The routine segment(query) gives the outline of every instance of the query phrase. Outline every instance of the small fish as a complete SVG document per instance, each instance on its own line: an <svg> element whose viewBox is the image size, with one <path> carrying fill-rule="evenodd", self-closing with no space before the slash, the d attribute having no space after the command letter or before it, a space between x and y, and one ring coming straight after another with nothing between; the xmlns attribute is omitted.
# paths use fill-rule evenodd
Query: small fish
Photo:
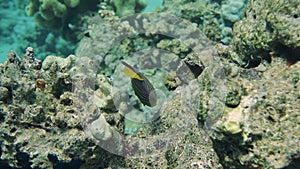
<svg viewBox="0 0 300 169"><path fill-rule="evenodd" d="M120 62L125 66L124 69L124 74L129 77L131 78L131 83L134 91L136 95L143 104L148 106L151 107L156 106L157 99L156 97L156 93L154 88L150 81L142 74L137 70L125 62L123 61Z"/></svg>

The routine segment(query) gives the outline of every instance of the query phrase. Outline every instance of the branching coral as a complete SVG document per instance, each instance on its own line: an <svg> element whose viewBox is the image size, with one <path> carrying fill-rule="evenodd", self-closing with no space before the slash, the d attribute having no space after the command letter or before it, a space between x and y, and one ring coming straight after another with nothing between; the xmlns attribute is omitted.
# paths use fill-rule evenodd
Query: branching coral
<svg viewBox="0 0 300 169"><path fill-rule="evenodd" d="M74 35L74 28L80 23L81 19L81 15L85 12L90 11L94 11L99 8L96 5L100 2L97 0L92 0L87 3L79 0L30 0L30 3L26 6L25 10L28 16L33 16L37 24L41 27L47 29L64 30L66 35L66 30L73 30Z"/></svg>
<svg viewBox="0 0 300 169"><path fill-rule="evenodd" d="M67 12L67 8L66 4L59 2L61 1L53 0L44 0L40 1L36 0L31 0L30 4L26 7L26 13L30 16L34 16L37 22L37 24L41 26L46 28L50 28L61 27L66 16Z"/></svg>

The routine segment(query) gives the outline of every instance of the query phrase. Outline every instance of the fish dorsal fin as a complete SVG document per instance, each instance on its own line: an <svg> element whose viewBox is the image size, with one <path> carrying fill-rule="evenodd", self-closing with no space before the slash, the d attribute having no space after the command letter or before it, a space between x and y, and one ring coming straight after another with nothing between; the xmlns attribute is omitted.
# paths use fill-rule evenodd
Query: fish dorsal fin
<svg viewBox="0 0 300 169"><path fill-rule="evenodd" d="M125 66L124 69L124 74L129 77L132 78L140 80L144 80L144 78L143 78L138 74L140 73L136 71L138 70L136 70L131 66L125 62L123 61L121 61L124 66Z"/></svg>

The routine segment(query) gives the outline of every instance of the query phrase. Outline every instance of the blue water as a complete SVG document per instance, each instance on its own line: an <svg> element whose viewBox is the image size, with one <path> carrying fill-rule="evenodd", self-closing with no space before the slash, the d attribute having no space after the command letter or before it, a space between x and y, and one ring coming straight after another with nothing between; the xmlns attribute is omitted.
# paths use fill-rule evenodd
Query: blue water
<svg viewBox="0 0 300 169"><path fill-rule="evenodd" d="M74 53L73 49L68 46L68 42L62 42L61 37L53 37L57 40L54 42L60 44L55 44L47 42L47 39L49 39L49 34L47 35L47 31L43 31L36 26L34 21L32 17L28 17L25 12L25 7L30 2L22 0L12 0L10 1L0 1L0 63L3 63L7 59L7 54L10 50L14 50L17 55L21 57L28 46L34 47L37 58L43 58L49 54L67 56ZM157 7L162 6L162 0L148 0L148 6L144 10L144 12L154 12ZM68 47L67 52L63 51Z"/></svg>
<svg viewBox="0 0 300 169"><path fill-rule="evenodd" d="M157 7L161 7L163 2L163 0L148 0L148 4L147 7L142 11L147 12L154 12L155 11Z"/></svg>
<svg viewBox="0 0 300 169"><path fill-rule="evenodd" d="M24 49L20 48L22 44L23 45L27 45L23 42L26 42L25 37L29 37L31 36L33 31L32 30L35 26L33 21L32 18L26 16L24 8L27 1L15 0L11 0L13 1L0 1L0 62L4 62L6 60L7 54L10 50L13 50L18 53L23 53L23 52L27 46L24 46Z"/></svg>

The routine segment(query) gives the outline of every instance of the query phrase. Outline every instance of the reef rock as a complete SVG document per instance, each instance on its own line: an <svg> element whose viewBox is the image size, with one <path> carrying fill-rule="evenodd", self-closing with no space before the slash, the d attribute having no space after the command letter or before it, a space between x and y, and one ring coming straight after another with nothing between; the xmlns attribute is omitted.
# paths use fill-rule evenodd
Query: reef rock
<svg viewBox="0 0 300 169"><path fill-rule="evenodd" d="M212 143L206 133L201 129L197 127L197 121L192 110L186 105L182 105L182 96L188 89L181 87L177 87L177 95L165 104L161 117L152 123L143 125L137 133L132 135L124 135L124 116L117 110L113 100L111 83L108 78L98 71L96 62L88 58L71 55L65 59L54 56L47 56L41 67L21 66L28 62L6 62L5 66L0 64L1 76L0 88L2 93L6 93L1 101L0 110L1 156L0 167L9 168L64 168L68 166L74 168L127 168L135 166L162 167L175 167L175 165L186 167L222 168L212 147ZM107 145L117 149L117 151L107 151ZM155 155L156 151L160 153L160 157L152 157L149 153ZM27 52L26 55L30 55L34 61L34 53ZM127 156L120 156L116 154L125 152ZM137 145L140 151L134 151Z"/></svg>
<svg viewBox="0 0 300 169"><path fill-rule="evenodd" d="M72 168L78 168L87 161L92 161L98 159L103 159L96 165L103 166L108 166L112 161L105 160L105 158L113 158L120 159L105 151L91 141L82 128L81 121L78 110L74 105L77 99L72 92L72 81L71 77L75 68L73 61L77 60L73 54L65 59L54 56L49 56L43 64L42 68L31 66L31 62L20 62L15 59L10 58L5 64L1 64L0 87L1 92L0 117L0 134L1 132L0 153L1 157L0 164L1 168L64 168L67 166L72 166ZM30 58L35 61L34 53L28 51L23 58L26 59Z"/></svg>
<svg viewBox="0 0 300 169"><path fill-rule="evenodd" d="M224 78L214 78L215 82L206 80L213 76L209 73L203 73L200 77L201 85L200 98L205 98L200 100L199 121L203 120L204 127L214 141L214 148L221 160L222 165L226 168L290 168L297 165L300 156L299 152L300 136L299 127L300 117L299 112L300 108L299 99L299 80L300 64L299 62L289 67L286 66L282 58L273 58L271 64L267 65L262 64L258 67L250 69L237 68L236 65L223 60L220 65L223 65L224 74ZM222 102L214 100L217 96ZM225 89L219 92L222 87Z"/></svg>
<svg viewBox="0 0 300 169"><path fill-rule="evenodd" d="M300 26L299 8L300 2L296 0L290 1L279 1L281 0L271 1L258 0L251 3L247 6L245 17L234 25L233 32L234 36L230 45L232 48L229 53L229 57L234 61L245 67L253 67L258 65L263 60L270 61L273 56L285 58L287 60L287 64L290 65L294 63L300 59L299 53L300 49L299 47L300 37Z"/></svg>

